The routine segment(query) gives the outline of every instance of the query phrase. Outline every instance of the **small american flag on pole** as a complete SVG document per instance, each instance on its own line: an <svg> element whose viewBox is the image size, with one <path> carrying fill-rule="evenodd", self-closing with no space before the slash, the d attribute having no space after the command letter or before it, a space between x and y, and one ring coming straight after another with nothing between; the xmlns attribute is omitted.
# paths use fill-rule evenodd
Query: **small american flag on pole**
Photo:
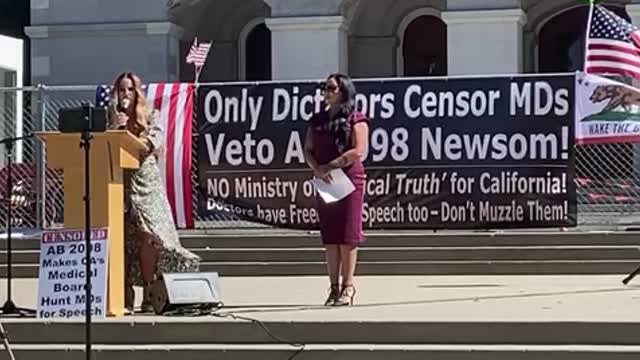
<svg viewBox="0 0 640 360"><path fill-rule="evenodd" d="M621 17L609 10L599 5L592 5L589 20L585 57L585 73L604 75L621 75L640 79L640 33L639 29Z"/></svg>
<svg viewBox="0 0 640 360"><path fill-rule="evenodd" d="M189 63L194 64L197 69L203 67L205 63L207 56L211 46L211 43L204 43L198 44L197 39L198 38L194 38L194 41L186 58L186 62Z"/></svg>
<svg viewBox="0 0 640 360"><path fill-rule="evenodd" d="M159 112L161 127L164 133L164 150L159 152L158 164L165 186L166 193L172 210L175 223L180 228L193 228L194 224L192 200L191 166L192 162L192 127L194 86L189 83L154 83L146 86L147 103ZM113 90L111 86L103 85L96 88L96 107L108 107Z"/></svg>

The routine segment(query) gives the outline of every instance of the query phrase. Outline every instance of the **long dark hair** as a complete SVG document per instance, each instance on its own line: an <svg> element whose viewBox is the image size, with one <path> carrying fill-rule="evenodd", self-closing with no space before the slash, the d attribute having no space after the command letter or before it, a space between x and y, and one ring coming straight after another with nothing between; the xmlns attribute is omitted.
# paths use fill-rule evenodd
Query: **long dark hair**
<svg viewBox="0 0 640 360"><path fill-rule="evenodd" d="M352 125L350 119L356 107L356 89L351 78L344 74L340 73L334 73L327 76L327 81L334 79L338 86L341 101L336 112L331 114L330 113L328 125L330 131L334 132L336 140L336 144L340 153L347 149L350 144L351 139Z"/></svg>
<svg viewBox="0 0 640 360"><path fill-rule="evenodd" d="M328 76L327 81L334 79L338 85L340 91L341 97L341 102L339 106L339 110L336 114L340 114L343 116L349 116L353 112L355 108L356 96L356 90L355 86L352 81L347 75L340 73L335 73Z"/></svg>

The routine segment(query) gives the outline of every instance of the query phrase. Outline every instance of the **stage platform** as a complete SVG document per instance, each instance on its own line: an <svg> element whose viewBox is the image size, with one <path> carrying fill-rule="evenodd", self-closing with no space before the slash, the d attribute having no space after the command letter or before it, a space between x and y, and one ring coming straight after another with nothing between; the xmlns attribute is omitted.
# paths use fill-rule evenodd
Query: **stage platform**
<svg viewBox="0 0 640 360"><path fill-rule="evenodd" d="M334 308L321 306L326 296L327 279L322 276L274 277L220 277L223 306L215 316L173 317L138 315L98 320L94 326L95 360L184 359L287 359L294 355L296 359L387 359L530 360L534 359L627 360L640 359L640 276L626 286L621 283L624 276L599 275L579 276L359 276L356 283L357 293L354 307ZM2 318L1 322L7 331L17 360L33 360L48 357L52 359L84 359L84 326L82 320L51 320ZM36 279L19 279L14 282L15 302L22 307L36 307ZM0 283L0 299L6 299L6 284ZM0 359L8 359L6 352L1 352Z"/></svg>

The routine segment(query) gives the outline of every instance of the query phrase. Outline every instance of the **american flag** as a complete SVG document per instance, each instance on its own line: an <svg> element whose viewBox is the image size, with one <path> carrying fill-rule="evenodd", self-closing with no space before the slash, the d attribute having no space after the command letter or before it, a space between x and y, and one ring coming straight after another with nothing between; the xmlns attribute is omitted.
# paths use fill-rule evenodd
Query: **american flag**
<svg viewBox="0 0 640 360"><path fill-rule="evenodd" d="M640 79L640 34L639 29L611 11L599 5L594 5L589 28L585 58L585 73L608 75L613 74L632 77Z"/></svg>
<svg viewBox="0 0 640 360"><path fill-rule="evenodd" d="M164 149L160 152L158 161L168 198L176 225L180 228L193 228L194 222L193 218L191 172L192 158L192 129L193 107L193 84L187 83L154 83L146 86L146 96L149 104L159 111L161 124L164 134ZM98 87L96 91L96 107L107 107L111 98L112 87L103 85Z"/></svg>
<svg viewBox="0 0 640 360"><path fill-rule="evenodd" d="M194 38L194 41L186 58L186 63L192 63L198 68L203 67L205 63L208 53L210 49L211 43L202 43L198 45L197 38Z"/></svg>

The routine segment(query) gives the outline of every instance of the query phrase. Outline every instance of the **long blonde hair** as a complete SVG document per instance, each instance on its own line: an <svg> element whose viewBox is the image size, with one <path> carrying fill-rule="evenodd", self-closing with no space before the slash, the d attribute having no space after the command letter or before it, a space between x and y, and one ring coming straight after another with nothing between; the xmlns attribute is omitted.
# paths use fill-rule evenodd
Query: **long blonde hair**
<svg viewBox="0 0 640 360"><path fill-rule="evenodd" d="M136 97L135 100L135 119L131 120L127 123L127 129L137 136L147 130L148 126L148 117L150 113L149 105L146 98L145 94L142 89L142 81L134 72L123 72L117 76L113 84L113 93L110 105L111 114L117 111L119 104L118 92L120 83L124 78L130 79L134 85Z"/></svg>

